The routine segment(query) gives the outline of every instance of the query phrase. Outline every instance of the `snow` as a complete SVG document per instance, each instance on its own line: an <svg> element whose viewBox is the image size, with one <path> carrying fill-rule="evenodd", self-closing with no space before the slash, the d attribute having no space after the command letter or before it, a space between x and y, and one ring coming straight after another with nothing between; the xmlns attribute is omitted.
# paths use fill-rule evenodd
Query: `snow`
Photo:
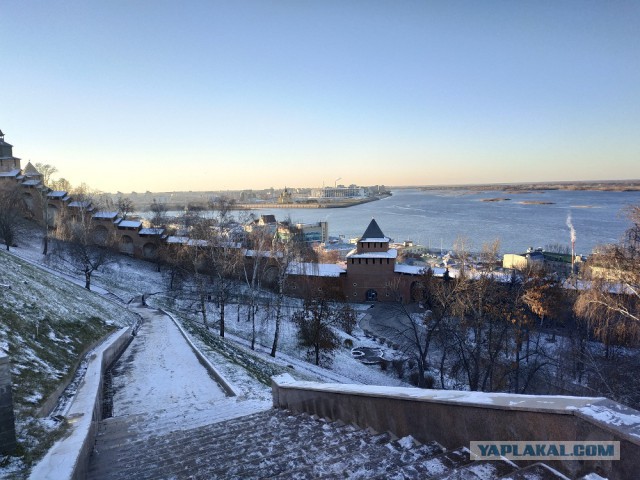
<svg viewBox="0 0 640 480"><path fill-rule="evenodd" d="M415 443L414 438L410 435L408 435L398 440L397 442L402 448L409 449L413 447Z"/></svg>
<svg viewBox="0 0 640 480"><path fill-rule="evenodd" d="M20 174L20 170L19 169L15 169L7 172L0 172L0 177L15 177L19 175Z"/></svg>
<svg viewBox="0 0 640 480"><path fill-rule="evenodd" d="M624 431L633 437L640 439L640 417L635 410L629 408L618 404L618 410L615 409L608 405L589 405L579 409L579 413L586 417L613 427L624 427Z"/></svg>
<svg viewBox="0 0 640 480"><path fill-rule="evenodd" d="M192 239L188 237L184 236L169 236L166 240L167 243L172 244L185 244L191 246L197 246L204 247L208 245L208 243L206 240L202 240Z"/></svg>
<svg viewBox="0 0 640 480"><path fill-rule="evenodd" d="M37 180L29 180L22 182L22 184L20 185L27 186L36 186L41 185L41 181Z"/></svg>
<svg viewBox="0 0 640 480"><path fill-rule="evenodd" d="M137 233L140 235L162 235L165 230L162 228L143 228Z"/></svg>
<svg viewBox="0 0 640 480"><path fill-rule="evenodd" d="M596 402L605 399L598 397L582 397L531 395L519 395L503 393L492 393L469 391L447 390L428 390L413 388L370 385L350 385L297 381L287 373L274 379L280 386L290 388L307 389L317 391L368 396L377 396L389 398L422 400L437 403L442 403L473 406L492 406L496 408L506 408L510 410L535 411L549 411L557 413L570 413ZM514 405L513 400L522 401Z"/></svg>
<svg viewBox="0 0 640 480"><path fill-rule="evenodd" d="M146 319L124 356L120 365L124 365L124 369L114 373L113 386L115 393L113 400L113 416L121 416L165 409L169 406L197 404L199 409L206 409L217 400L225 397L225 393L215 382L200 362L173 322L168 316L156 311L144 309L134 309Z"/></svg>
<svg viewBox="0 0 640 480"><path fill-rule="evenodd" d="M67 192L63 191L52 191L47 194L47 196L50 198L61 198L66 196L67 194Z"/></svg>
<svg viewBox="0 0 640 480"><path fill-rule="evenodd" d="M68 204L68 207L77 208L88 208L91 204L91 202L89 201L73 201Z"/></svg>
<svg viewBox="0 0 640 480"><path fill-rule="evenodd" d="M338 277L341 275L346 273L346 269L336 264L323 264L303 262L299 263L295 262L290 264L287 270L288 273L294 275L300 275L324 277Z"/></svg>
<svg viewBox="0 0 640 480"><path fill-rule="evenodd" d="M117 212L103 211L99 211L93 215L93 218L100 219L114 219L118 216Z"/></svg>
<svg viewBox="0 0 640 480"><path fill-rule="evenodd" d="M398 253L396 249L390 249L385 252L373 252L355 253L357 252L356 248L347 254L347 258L386 258L393 259L397 258Z"/></svg>
<svg viewBox="0 0 640 480"><path fill-rule="evenodd" d="M420 266L416 266L401 264L396 264L394 270L395 273L399 273L415 275L420 275L424 273L426 267Z"/></svg>
<svg viewBox="0 0 640 480"><path fill-rule="evenodd" d="M372 243L374 242L381 243L390 242L390 239L386 237L381 237L377 238L371 237L369 238L362 238L358 241L361 242L368 242Z"/></svg>
<svg viewBox="0 0 640 480"><path fill-rule="evenodd" d="M118 228L139 228L142 226L142 222L133 220L123 220L118 223Z"/></svg>

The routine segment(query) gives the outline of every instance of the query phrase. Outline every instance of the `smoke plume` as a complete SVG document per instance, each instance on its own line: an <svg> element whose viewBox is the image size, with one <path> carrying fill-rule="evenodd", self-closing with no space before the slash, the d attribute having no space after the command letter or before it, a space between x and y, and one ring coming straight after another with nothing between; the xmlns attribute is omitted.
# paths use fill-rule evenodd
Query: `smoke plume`
<svg viewBox="0 0 640 480"><path fill-rule="evenodd" d="M570 230L571 240L572 244L575 243L576 239L576 232L574 227L572 223L572 219L571 214L570 212L567 217L566 224Z"/></svg>

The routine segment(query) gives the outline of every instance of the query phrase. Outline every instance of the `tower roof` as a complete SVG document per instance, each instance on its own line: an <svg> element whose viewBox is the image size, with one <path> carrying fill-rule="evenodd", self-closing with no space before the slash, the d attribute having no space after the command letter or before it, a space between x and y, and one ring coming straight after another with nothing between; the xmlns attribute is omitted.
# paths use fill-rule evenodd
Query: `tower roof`
<svg viewBox="0 0 640 480"><path fill-rule="evenodd" d="M373 218L359 241L374 241L371 239L376 239L376 241L389 241L389 238L384 235L376 221Z"/></svg>
<svg viewBox="0 0 640 480"><path fill-rule="evenodd" d="M41 175L39 171L34 167L30 161L29 161L25 167L24 170L24 174L27 176L39 176Z"/></svg>

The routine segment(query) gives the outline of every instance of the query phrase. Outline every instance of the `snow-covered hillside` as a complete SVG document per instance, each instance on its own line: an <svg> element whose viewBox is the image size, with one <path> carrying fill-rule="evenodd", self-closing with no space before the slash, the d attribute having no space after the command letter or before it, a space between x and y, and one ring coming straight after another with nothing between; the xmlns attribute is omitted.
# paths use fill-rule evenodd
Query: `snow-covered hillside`
<svg viewBox="0 0 640 480"><path fill-rule="evenodd" d="M42 270L21 259L0 251L0 349L10 356L17 432L21 451L27 463L47 449L53 438L63 433L60 424L37 418L43 404L51 394L73 374L77 363L84 351L116 327L134 322L138 318L124 307Z"/></svg>

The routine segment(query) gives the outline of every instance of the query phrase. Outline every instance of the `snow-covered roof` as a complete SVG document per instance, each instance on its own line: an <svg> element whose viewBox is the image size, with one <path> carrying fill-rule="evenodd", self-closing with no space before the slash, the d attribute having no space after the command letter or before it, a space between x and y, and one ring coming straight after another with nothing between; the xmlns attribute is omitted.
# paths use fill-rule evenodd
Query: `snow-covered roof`
<svg viewBox="0 0 640 480"><path fill-rule="evenodd" d="M417 266L402 264L396 264L394 268L394 272L397 273L407 274L414 275L420 275L424 273L425 267L421 266Z"/></svg>
<svg viewBox="0 0 640 480"><path fill-rule="evenodd" d="M188 237L184 236L169 236L166 240L167 243L172 244L182 244L192 246L199 246L204 247L208 245L208 242L204 240L200 240L192 239Z"/></svg>
<svg viewBox="0 0 640 480"><path fill-rule="evenodd" d="M143 228L137 233L140 235L153 235L160 236L166 230L163 228Z"/></svg>
<svg viewBox="0 0 640 480"><path fill-rule="evenodd" d="M362 242L388 242L391 240L386 237L375 220L376 219L372 219L369 225L362 236L359 241Z"/></svg>
<svg viewBox="0 0 640 480"><path fill-rule="evenodd" d="M66 196L67 194L67 192L63 191L50 191L47 196L50 198L61 198Z"/></svg>
<svg viewBox="0 0 640 480"><path fill-rule="evenodd" d="M344 268L336 264L322 264L303 262L297 262L289 264L287 271L289 274L296 275L301 275L323 277L338 277L347 272Z"/></svg>
<svg viewBox="0 0 640 480"><path fill-rule="evenodd" d="M397 258L397 249L390 249L385 252L371 252L357 253L357 249L353 249L352 251L347 254L347 258L386 258L393 259Z"/></svg>
<svg viewBox="0 0 640 480"><path fill-rule="evenodd" d="M19 169L15 169L7 172L0 172L0 177L16 177L20 174L20 170Z"/></svg>
<svg viewBox="0 0 640 480"><path fill-rule="evenodd" d="M34 180L29 180L22 182L22 185L25 186L36 186L41 185L41 181L36 179L32 179Z"/></svg>
<svg viewBox="0 0 640 480"><path fill-rule="evenodd" d="M118 228L139 228L143 225L141 221L133 220L123 220L118 223Z"/></svg>
<svg viewBox="0 0 640 480"><path fill-rule="evenodd" d="M91 202L87 200L85 201L74 201L69 203L68 206L72 208L88 208L91 204Z"/></svg>
<svg viewBox="0 0 640 480"><path fill-rule="evenodd" d="M244 256L251 258L255 256L258 256L263 258L282 257L284 253L280 252L275 252L278 254L274 254L274 252L268 250L264 251L255 250L251 249L246 249L244 252Z"/></svg>
<svg viewBox="0 0 640 480"><path fill-rule="evenodd" d="M99 211L100 212L96 212L93 216L93 218L98 219L108 219L112 220L116 218L117 216L117 212Z"/></svg>

